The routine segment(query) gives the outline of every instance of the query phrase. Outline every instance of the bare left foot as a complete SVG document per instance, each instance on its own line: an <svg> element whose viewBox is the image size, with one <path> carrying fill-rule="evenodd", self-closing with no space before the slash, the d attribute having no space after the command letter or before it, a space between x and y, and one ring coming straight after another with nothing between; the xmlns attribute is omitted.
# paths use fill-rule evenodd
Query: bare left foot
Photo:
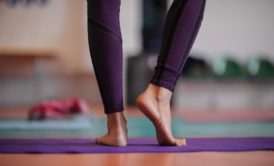
<svg viewBox="0 0 274 166"><path fill-rule="evenodd" d="M144 115L148 117L154 125L155 126L157 138L159 145L179 146L183 146L187 144L185 139L177 138L173 137L171 129L171 118L170 103L172 92L162 87L157 86L153 84L149 84L149 85L145 91L137 97L136 102L137 107L141 110L140 111L144 113Z"/></svg>
<svg viewBox="0 0 274 166"><path fill-rule="evenodd" d="M113 146L126 146L127 144L127 122L123 112L119 112L117 113L112 113L107 115L107 126L108 130L106 134L100 137L96 138L96 143L99 144Z"/></svg>

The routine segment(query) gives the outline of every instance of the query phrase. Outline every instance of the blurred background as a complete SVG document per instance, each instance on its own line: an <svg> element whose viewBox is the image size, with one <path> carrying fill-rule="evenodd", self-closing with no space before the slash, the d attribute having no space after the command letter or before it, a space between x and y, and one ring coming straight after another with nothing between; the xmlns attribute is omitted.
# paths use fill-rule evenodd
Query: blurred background
<svg viewBox="0 0 274 166"><path fill-rule="evenodd" d="M87 4L85 0L0 0L0 123L1 137L77 137L88 137L103 133L105 122L103 118L102 104L89 53L87 34ZM203 23L198 36L178 82L172 101L172 109L174 117L173 131L175 135L192 136L274 136L274 79L274 0L240 0L236 1L218 0L207 0ZM161 38L166 12L172 1L168 0L122 0L120 18L123 38L124 66L124 88L125 104L129 118L130 137L154 136L154 132L150 122L146 121L135 107L134 102L137 95L144 90L152 75L161 43ZM46 121L31 123L26 120L30 110L35 105L46 100L64 100L72 97L87 101L92 114L83 120L67 118L56 121ZM149 129L144 132L143 127L147 127ZM64 132L55 132L60 130Z"/></svg>

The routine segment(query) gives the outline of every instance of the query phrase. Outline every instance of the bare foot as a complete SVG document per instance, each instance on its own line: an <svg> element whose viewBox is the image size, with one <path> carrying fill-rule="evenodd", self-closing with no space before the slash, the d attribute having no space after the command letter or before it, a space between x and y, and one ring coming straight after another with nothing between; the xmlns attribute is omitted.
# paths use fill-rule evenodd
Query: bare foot
<svg viewBox="0 0 274 166"><path fill-rule="evenodd" d="M155 127L156 131L157 138L159 145L166 145L181 146L186 145L186 140L184 139L178 139L173 137L171 129L171 121L170 102L172 94L173 93L169 90L165 88L157 86L153 84L149 84L149 85L145 91L137 97L136 102L137 107L151 120Z"/></svg>
<svg viewBox="0 0 274 166"><path fill-rule="evenodd" d="M100 137L96 138L96 143L99 144L107 145L112 146L126 146L127 144L127 122L123 112L117 112L119 113L115 113L107 114L107 124L108 132L104 135Z"/></svg>

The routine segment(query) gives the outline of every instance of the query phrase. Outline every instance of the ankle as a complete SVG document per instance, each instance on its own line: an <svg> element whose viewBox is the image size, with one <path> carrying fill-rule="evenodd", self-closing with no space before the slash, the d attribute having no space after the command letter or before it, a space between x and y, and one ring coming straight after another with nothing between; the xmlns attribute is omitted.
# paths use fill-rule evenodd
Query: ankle
<svg viewBox="0 0 274 166"><path fill-rule="evenodd" d="M119 113L115 113L107 114L107 123L108 133L112 135L118 135L116 134L120 135L118 134L123 133L127 130L127 122L125 117L123 113L124 112L117 112Z"/></svg>
<svg viewBox="0 0 274 166"><path fill-rule="evenodd" d="M111 124L112 125L120 125L122 121L123 122L125 120L125 116L124 116L123 112L115 112L117 113L113 113L107 114L107 122Z"/></svg>
<svg viewBox="0 0 274 166"><path fill-rule="evenodd" d="M170 90L160 86L152 84L149 84L148 89L147 87L147 91L154 95L158 101L169 101L171 99L172 93Z"/></svg>
<svg viewBox="0 0 274 166"><path fill-rule="evenodd" d="M157 99L160 101L166 101L171 99L172 93L171 91L165 88L161 87L159 87L157 95Z"/></svg>

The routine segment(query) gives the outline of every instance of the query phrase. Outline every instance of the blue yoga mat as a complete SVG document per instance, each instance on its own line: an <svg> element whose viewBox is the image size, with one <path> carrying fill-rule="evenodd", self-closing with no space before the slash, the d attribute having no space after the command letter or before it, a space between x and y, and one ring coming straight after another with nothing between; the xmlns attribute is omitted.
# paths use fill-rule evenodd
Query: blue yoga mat
<svg viewBox="0 0 274 166"><path fill-rule="evenodd" d="M37 121L32 121L25 119L1 119L0 122L0 130L76 130L91 129L95 126L93 122L94 120L92 115L86 116L81 115L75 116L77 115L69 117L60 119L49 119Z"/></svg>
<svg viewBox="0 0 274 166"><path fill-rule="evenodd" d="M274 137L265 138L261 137L251 138L187 138L187 145L183 147L167 146L158 146L156 139L146 138L141 138L129 139L128 146L124 147L118 147L98 145L96 144L94 139L0 139L0 153L142 153L151 152L155 153L186 152L195 152L210 151L227 152L246 151L269 150L274 150Z"/></svg>

